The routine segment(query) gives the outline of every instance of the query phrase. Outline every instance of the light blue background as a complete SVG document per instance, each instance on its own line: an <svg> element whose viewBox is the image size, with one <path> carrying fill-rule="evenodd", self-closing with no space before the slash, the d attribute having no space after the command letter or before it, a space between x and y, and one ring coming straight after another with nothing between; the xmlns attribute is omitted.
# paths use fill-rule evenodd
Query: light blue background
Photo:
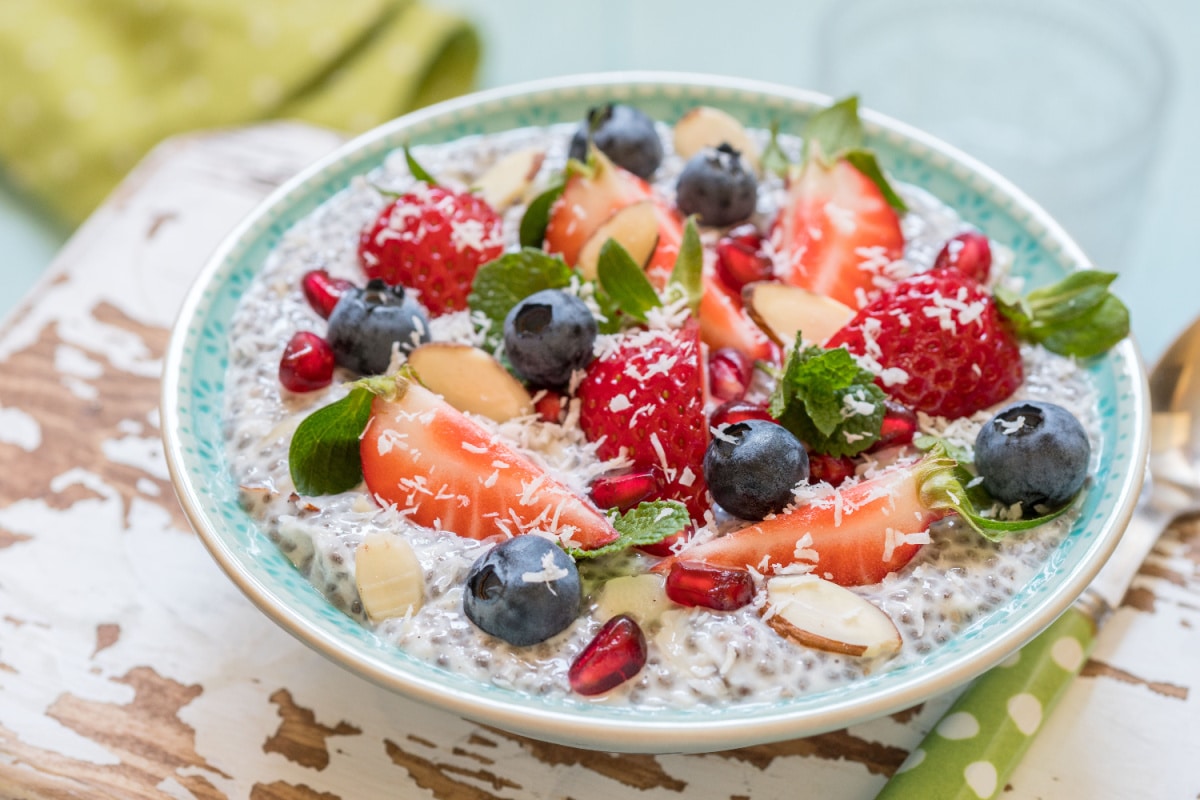
<svg viewBox="0 0 1200 800"><path fill-rule="evenodd" d="M821 89L815 82L816 66L812 51L821 15L834 0L640 0L609 0L605 3L570 0L426 0L432 4L458 9L475 19L487 45L481 83L489 87L550 76L598 70L661 69L719 73ZM1200 212L1200 162L1191 143L1200 124L1200 54L1194 43L1200 32L1200 3L1183 0L1140 0L1156 23L1175 64L1175 86L1142 219L1133 221L1130 264L1116 287L1133 312L1134 330L1144 353L1151 361L1200 308L1200 237L1196 236ZM44 222L0 186L0 314L5 313L28 290L63 240L65 234ZM1021 60L1014 57L1008 68L1021 69Z"/></svg>

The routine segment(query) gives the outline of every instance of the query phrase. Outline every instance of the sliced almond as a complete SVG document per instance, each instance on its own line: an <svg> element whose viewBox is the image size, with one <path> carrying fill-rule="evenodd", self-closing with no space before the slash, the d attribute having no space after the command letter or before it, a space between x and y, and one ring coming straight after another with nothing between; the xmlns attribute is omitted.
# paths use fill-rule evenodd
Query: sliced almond
<svg viewBox="0 0 1200 800"><path fill-rule="evenodd" d="M644 267L657 247L659 232L659 220L653 201L645 200L619 209L596 229L582 246L576 265L585 279L596 280L601 247L610 239L614 239L623 246L637 264Z"/></svg>
<svg viewBox="0 0 1200 800"><path fill-rule="evenodd" d="M705 149L726 143L741 153L747 164L757 172L759 168L759 149L740 122L726 112L713 107L699 106L686 113L674 126L674 149L685 161Z"/></svg>
<svg viewBox="0 0 1200 800"><path fill-rule="evenodd" d="M846 588L812 575L789 575L771 578L766 584L766 600L762 612L768 625L781 635L807 647L853 656L873 657L895 654L903 643L900 634L890 617L870 602Z"/></svg>
<svg viewBox="0 0 1200 800"><path fill-rule="evenodd" d="M355 560L356 582L363 608L371 620L376 622L416 612L422 607L424 596L424 573L411 545L398 535L373 533L368 535L356 550Z"/></svg>
<svg viewBox="0 0 1200 800"><path fill-rule="evenodd" d="M608 619L621 614L627 614L644 626L658 620L664 611L674 606L665 594L665 577L652 573L634 575L617 577L607 581L597 601L597 616L603 619Z"/></svg>
<svg viewBox="0 0 1200 800"><path fill-rule="evenodd" d="M474 188L494 210L501 212L523 197L533 183L541 167L545 157L545 151L535 146L515 151L503 157L492 165L475 183Z"/></svg>
<svg viewBox="0 0 1200 800"><path fill-rule="evenodd" d="M794 344L797 332L802 332L805 341L817 344L824 342L853 319L856 313L853 309L834 299L794 285L775 282L755 282L743 287L742 294L747 313L772 341L784 347Z"/></svg>
<svg viewBox="0 0 1200 800"><path fill-rule="evenodd" d="M463 344L443 342L430 342L415 348L408 357L408 363L416 372L420 382L432 391L440 395L451 405L461 411L478 414L499 422L532 413L534 409L531 394L493 356L478 348Z"/></svg>

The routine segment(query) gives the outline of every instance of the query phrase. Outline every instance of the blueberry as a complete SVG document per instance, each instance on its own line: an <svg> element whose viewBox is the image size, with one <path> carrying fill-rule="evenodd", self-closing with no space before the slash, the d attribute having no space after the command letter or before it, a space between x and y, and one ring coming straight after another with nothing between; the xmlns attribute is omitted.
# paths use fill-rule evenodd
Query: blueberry
<svg viewBox="0 0 1200 800"><path fill-rule="evenodd" d="M525 298L510 310L504 322L505 353L516 372L533 386L558 388L567 384L573 372L586 366L592 357L593 345L597 335L597 324L589 309L578 297L558 289L546 289Z"/></svg>
<svg viewBox="0 0 1200 800"><path fill-rule="evenodd" d="M688 161L678 179L676 200L679 209L686 215L697 214L703 224L710 226L726 226L748 219L755 211L757 199L757 181L753 171L747 168L739 152L726 143L716 148L707 148L694 156Z"/></svg>
<svg viewBox="0 0 1200 800"><path fill-rule="evenodd" d="M803 444L785 428L771 421L751 419L727 426L719 435L715 435L706 452L703 465L705 479L715 501L731 514L747 520L760 520L769 514L780 511L792 500L794 487L809 477L809 460Z"/></svg>
<svg viewBox="0 0 1200 800"><path fill-rule="evenodd" d="M657 169L663 158L663 148L652 119L641 111L628 105L610 104L590 109L585 120L574 134L570 144L569 157L583 162L586 158L589 127L592 132L592 142L613 162L640 177L648 179Z"/></svg>
<svg viewBox="0 0 1200 800"><path fill-rule="evenodd" d="M402 351L410 351L419 343L428 339L429 321L425 309L400 286L388 286L382 280L374 279L364 289L352 288L344 292L329 316L327 338L339 365L362 375L379 375L387 371L391 358L393 343L398 343Z"/></svg>
<svg viewBox="0 0 1200 800"><path fill-rule="evenodd" d="M581 581L573 559L557 545L536 534L525 534L504 541L476 560L468 572L462 606L467 617L483 631L518 646L527 646L541 642L562 631L579 615L582 603Z"/></svg>
<svg viewBox="0 0 1200 800"><path fill-rule="evenodd" d="M975 465L986 489L998 500L1007 504L1021 503L1026 509L1038 506L1058 507L1069 501L1080 489L1086 479L1090 454L1090 446L1086 433L1078 420L1063 407L1047 402L1025 401L1009 405L984 424L977 437L975 445Z"/></svg>

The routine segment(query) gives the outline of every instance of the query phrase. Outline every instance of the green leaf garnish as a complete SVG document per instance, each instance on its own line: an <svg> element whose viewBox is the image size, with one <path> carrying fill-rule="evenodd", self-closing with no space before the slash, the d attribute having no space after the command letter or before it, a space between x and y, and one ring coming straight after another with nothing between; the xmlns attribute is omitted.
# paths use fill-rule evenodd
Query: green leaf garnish
<svg viewBox="0 0 1200 800"><path fill-rule="evenodd" d="M760 164L764 174L772 173L781 177L786 176L791 165L790 160L778 142L779 130L779 121L771 121L770 128L770 138L760 157Z"/></svg>
<svg viewBox="0 0 1200 800"><path fill-rule="evenodd" d="M532 248L525 248L519 251L505 254L481 266L476 273L467 301L470 311L484 314L491 323L488 335L501 336L505 318L510 310L523 299L536 292L545 289L567 287L570 283L573 272L561 259Z"/></svg>
<svg viewBox="0 0 1200 800"><path fill-rule="evenodd" d="M813 160L830 169L839 160L845 160L877 186L881 193L893 209L900 213L908 211L905 203L890 185L873 152L865 146L865 131L858 114L858 97L852 95L839 101L810 118L804 129L803 161L806 165Z"/></svg>
<svg viewBox="0 0 1200 800"><path fill-rule="evenodd" d="M974 530L991 541L1001 541L1009 534L1037 527L1060 516L1071 508L1082 492L1062 507L1036 517L1013 520L1001 520L985 515L1002 506L974 478L970 472L948 455L943 443L938 442L918 467L922 470L920 482L920 501L930 509L946 509L956 512Z"/></svg>
<svg viewBox="0 0 1200 800"><path fill-rule="evenodd" d="M786 428L816 452L838 456L851 456L863 451L879 439L885 408L885 394L874 382L874 375L861 367L844 348L827 350L816 346L804 347L799 335L770 400L769 412Z"/></svg>
<svg viewBox="0 0 1200 800"><path fill-rule="evenodd" d="M679 292L686 300L693 313L697 312L703 292L702 278L703 260L702 245L694 216L689 216L686 221L678 254L667 287L672 291Z"/></svg>
<svg viewBox="0 0 1200 800"><path fill-rule="evenodd" d="M519 228L519 240L522 247L540 248L543 244L552 206L562 194L565 188L565 182L560 180L545 190L529 203L521 220Z"/></svg>
<svg viewBox="0 0 1200 800"><path fill-rule="evenodd" d="M874 153L867 149L860 148L845 153L842 157L879 188L881 193L890 206L899 213L904 213L908 210L903 200L890 185L878 163Z"/></svg>
<svg viewBox="0 0 1200 800"><path fill-rule="evenodd" d="M623 246L614 239L610 239L601 246L597 268L599 284L620 311L633 318L644 322L648 311L662 305L661 301L645 273Z"/></svg>
<svg viewBox="0 0 1200 800"><path fill-rule="evenodd" d="M298 493L309 496L334 494L354 488L363 478L359 448L359 440L369 420L374 392L364 386L358 386L343 398L314 412L304 419L296 430L290 444L288 458L290 475Z"/></svg>
<svg viewBox="0 0 1200 800"><path fill-rule="evenodd" d="M406 144L403 149L407 165L412 176L418 180L426 183L431 186L439 185L436 179L418 163L411 153L408 145Z"/></svg>
<svg viewBox="0 0 1200 800"><path fill-rule="evenodd" d="M575 559L592 558L619 552L632 547L656 544L683 530L691 521L685 505L676 501L666 500L644 502L620 516L614 511L611 516L612 522L620 537L608 545L590 550L566 549Z"/></svg>
<svg viewBox="0 0 1200 800"><path fill-rule="evenodd" d="M1056 283L1033 291L1022 299L1002 290L996 292L997 307L1013 325L1019 337L1040 344L1055 353L1080 358L1087 358L1102 354L1128 335L1130 327L1128 308L1107 288L1118 275L1094 270L1085 270L1072 273Z"/></svg>

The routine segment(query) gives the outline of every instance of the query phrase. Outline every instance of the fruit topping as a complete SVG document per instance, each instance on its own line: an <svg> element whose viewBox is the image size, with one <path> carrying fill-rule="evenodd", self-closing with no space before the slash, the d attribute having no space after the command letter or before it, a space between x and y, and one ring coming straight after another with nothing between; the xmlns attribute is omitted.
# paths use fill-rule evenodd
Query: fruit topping
<svg viewBox="0 0 1200 800"><path fill-rule="evenodd" d="M559 546L540 536L520 536L501 542L475 561L468 572L463 597L463 609L467 617L482 630L515 646L529 646L546 640L565 629L578 617L582 603L581 581L574 561Z"/></svg>
<svg viewBox="0 0 1200 800"><path fill-rule="evenodd" d="M836 488L856 474L856 462L848 456L835 456L817 453L809 453L809 483L825 482Z"/></svg>
<svg viewBox="0 0 1200 800"><path fill-rule="evenodd" d="M534 408L539 417L543 422L552 423L561 423L569 406L569 398L560 392L544 389L537 392L533 397Z"/></svg>
<svg viewBox="0 0 1200 800"><path fill-rule="evenodd" d="M892 655L900 649L902 640L898 630L888 615L867 600L843 587L812 575L790 575L771 578L766 583L766 601L762 610L764 621L781 635L800 645L856 657L874 657Z"/></svg>
<svg viewBox="0 0 1200 800"><path fill-rule="evenodd" d="M665 589L667 595L672 601L685 606L696 606L723 611L732 611L747 605L753 600L755 593L754 581L749 570L717 567L695 562L677 561L672 566L666 578Z"/></svg>
<svg viewBox="0 0 1200 800"><path fill-rule="evenodd" d="M281 385L288 391L300 393L313 391L329 386L332 381L335 365L334 352L325 340L312 332L298 332L292 336L285 348L281 357L278 374Z"/></svg>
<svg viewBox="0 0 1200 800"><path fill-rule="evenodd" d="M525 196L532 185L545 159L545 151L537 147L526 147L508 154L497 161L479 177L472 188L495 211L502 212Z"/></svg>
<svg viewBox="0 0 1200 800"><path fill-rule="evenodd" d="M654 623L663 612L672 606L665 592L665 580L663 576L652 573L642 573L634 575L626 575L613 578L605 582L596 602L596 616L602 619L607 619L624 614L632 617L644 626Z"/></svg>
<svg viewBox="0 0 1200 800"><path fill-rule="evenodd" d="M714 409L710 417L710 427L719 428L752 419L759 420L764 420L772 423L776 422L765 405L744 400L733 400L723 403Z"/></svg>
<svg viewBox="0 0 1200 800"><path fill-rule="evenodd" d="M663 148L653 120L639 109L627 105L611 103L589 109L586 119L574 133L569 148L569 157L578 161L586 160L589 141L616 164L643 179L649 178L657 169L663 159Z"/></svg>
<svg viewBox="0 0 1200 800"><path fill-rule="evenodd" d="M411 545L400 536L381 533L370 533L355 550L355 576L358 593L367 616L374 622L418 612L422 606L424 597L424 572Z"/></svg>
<svg viewBox="0 0 1200 800"><path fill-rule="evenodd" d="M992 256L989 239L982 233L975 231L965 231L949 239L936 256L933 269L953 268L973 278L980 283L986 283L990 275Z"/></svg>
<svg viewBox="0 0 1200 800"><path fill-rule="evenodd" d="M805 342L821 345L854 317L856 311L841 302L794 285L774 282L759 282L746 285L741 291L747 314L772 341L781 346L789 346L795 341L797 334L802 334Z"/></svg>
<svg viewBox="0 0 1200 800"><path fill-rule="evenodd" d="M533 401L528 391L489 353L473 346L448 342L430 342L417 347L409 356L407 364L418 374L421 383L427 388L445 398L448 403L458 410L480 415L499 422L533 413Z"/></svg>
<svg viewBox="0 0 1200 800"><path fill-rule="evenodd" d="M673 143L676 154L686 161L704 150L726 144L739 151L747 164L754 170L758 170L758 147L740 122L728 113L714 107L699 106L685 113L673 127Z"/></svg>
<svg viewBox="0 0 1200 800"><path fill-rule="evenodd" d="M623 512L632 508L652 495L658 487L658 480L652 470L642 470L622 474L597 478L591 485L590 494L597 506L603 509L617 509Z"/></svg>
<svg viewBox="0 0 1200 800"><path fill-rule="evenodd" d="M382 280L391 285L402 285L419 292L422 304L435 316L465 308L472 281L479 266L500 256L504 248L500 217L481 197L465 192L458 193L441 186L418 184L416 188L391 202L360 235L358 258L368 278Z"/></svg>
<svg viewBox="0 0 1200 800"><path fill-rule="evenodd" d="M391 362L394 347L406 353L428 339L429 321L425 309L401 286L389 286L379 279L372 279L364 289L350 288L343 293L329 318L327 336L338 364L361 375L380 375L386 372Z"/></svg>
<svg viewBox="0 0 1200 800"><path fill-rule="evenodd" d="M709 354L708 365L709 387L712 396L722 402L741 399L745 394L751 380L753 367L749 360L741 351L731 348L718 348Z"/></svg>
<svg viewBox="0 0 1200 800"><path fill-rule="evenodd" d="M880 431L879 438L872 446L868 452L875 452L886 448L912 443L918 428L918 417L909 407L888 398L885 402L885 409Z"/></svg>
<svg viewBox="0 0 1200 800"><path fill-rule="evenodd" d="M581 404L579 424L589 441L598 442L597 453L603 459L616 458L623 450L637 469L657 467L663 474L662 486L652 497L684 501L694 520L702 519L707 506L702 463L707 442L702 355L696 327L690 325L679 330L650 330L629 334L590 364L576 392Z"/></svg>
<svg viewBox="0 0 1200 800"><path fill-rule="evenodd" d="M744 224L734 228L719 239L716 245L716 259L715 266L718 277L731 289L738 290L750 283L773 280L774 276L774 264L768 253L764 249L764 240L761 234L753 224Z"/></svg>
<svg viewBox="0 0 1200 800"><path fill-rule="evenodd" d="M653 200L642 200L617 210L606 220L598 226L581 247L576 265L583 278L594 280L597 276L601 249L610 240L614 240L624 247L638 267L644 269L657 248L660 228L659 213Z"/></svg>
<svg viewBox="0 0 1200 800"><path fill-rule="evenodd" d="M1039 507L1057 508L1067 503L1077 494L1086 479L1091 450L1086 433L1079 421L1065 408L1049 402L1025 401L1012 404L1001 410L981 428L975 443L975 465L986 489L998 500L1006 504L1020 503L1025 511Z"/></svg>
<svg viewBox="0 0 1200 800"><path fill-rule="evenodd" d="M466 538L483 539L497 534L516 535L534 531L552 532L564 542L587 551L618 539L612 524L601 512L544 471L527 456L505 444L487 430L414 381L397 376L394 390L374 397L370 419L360 441L361 466L369 494L379 502L396 506L412 522L430 528L450 531Z"/></svg>
<svg viewBox="0 0 1200 800"><path fill-rule="evenodd" d="M326 270L317 269L305 273L301 280L302 290L307 301L316 313L324 319L328 319L342 294L354 286L349 280L331 277Z"/></svg>
<svg viewBox="0 0 1200 800"><path fill-rule="evenodd" d="M712 348L730 347L739 350L752 360L772 361L776 359L777 349L759 327L750 318L743 307L741 294L718 278L713 268L705 268L703 275L703 291L699 303L698 314L702 340Z"/></svg>
<svg viewBox="0 0 1200 800"><path fill-rule="evenodd" d="M567 384L575 371L583 368L590 362L597 333L597 324L586 304L574 295L558 289L545 289L522 300L509 311L504 323L504 343L505 353L516 372L529 383L537 387L562 388Z"/></svg>
<svg viewBox="0 0 1200 800"><path fill-rule="evenodd" d="M877 383L892 396L915 410L949 418L966 416L1004 400L1012 394L1024 379L1018 343L996 308L991 295L973 279L952 269L912 276L896 285L858 312L854 319L826 342L828 347L845 347L877 374Z"/></svg>
<svg viewBox="0 0 1200 800"><path fill-rule="evenodd" d="M803 444L787 430L780 425L760 420L746 420L715 431L704 458L704 476L715 501L728 512L743 519L758 520L780 511L793 501L793 489L809 477L809 460Z"/></svg>
<svg viewBox="0 0 1200 800"><path fill-rule="evenodd" d="M607 622L573 662L568 671L569 684L576 693L589 696L603 694L637 675L645 665L648 652L645 636L636 621L625 615L618 615Z"/></svg>
<svg viewBox="0 0 1200 800"><path fill-rule="evenodd" d="M743 161L740 153L728 144L722 144L718 147L703 150L688 161L677 181L676 202L680 211L686 215L697 214L701 223L709 226L722 227L746 220L754 213L757 201L757 180L752 170Z"/></svg>

